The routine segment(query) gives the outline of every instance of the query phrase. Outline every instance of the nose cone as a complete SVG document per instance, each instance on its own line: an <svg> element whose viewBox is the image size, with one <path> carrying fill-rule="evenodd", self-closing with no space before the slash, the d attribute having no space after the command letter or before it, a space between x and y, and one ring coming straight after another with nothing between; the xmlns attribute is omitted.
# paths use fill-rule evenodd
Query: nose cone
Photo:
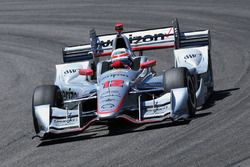
<svg viewBox="0 0 250 167"><path fill-rule="evenodd" d="M115 118L122 109L123 107L122 105L124 100L126 97L128 89L128 86L125 84L122 85L124 86L114 86L106 90L107 89L103 89L100 91L100 95L98 97L98 114L100 118Z"/></svg>
<svg viewBox="0 0 250 167"><path fill-rule="evenodd" d="M98 114L100 118L109 117L115 117L122 107L122 104L127 94L129 87L127 82L121 79L117 79L113 80L105 80L99 85L98 102Z"/></svg>
<svg viewBox="0 0 250 167"><path fill-rule="evenodd" d="M122 112L122 111L127 107L123 105L123 101L124 101L128 93L129 89L129 85L130 81L134 79L137 75L137 73L126 69L116 69L103 73L98 81L97 98L98 102L97 107L97 113L100 119L110 118L114 118Z"/></svg>

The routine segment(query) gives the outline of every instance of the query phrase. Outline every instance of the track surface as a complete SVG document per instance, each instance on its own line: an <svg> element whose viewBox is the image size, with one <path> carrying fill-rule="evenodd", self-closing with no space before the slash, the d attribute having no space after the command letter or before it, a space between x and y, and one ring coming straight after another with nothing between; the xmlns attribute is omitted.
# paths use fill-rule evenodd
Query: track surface
<svg viewBox="0 0 250 167"><path fill-rule="evenodd" d="M250 9L249 11L250 1L242 1L224 0L220 1L210 0L194 0L190 2L183 0L171 0L167 2L163 0L146 0L142 2L126 1L105 1L55 0L51 1L47 0L40 1L28 0L0 0L0 88L1 92L0 103L0 166L107 166L235 166L250 166L250 44ZM187 125L173 126L166 124L147 126L141 130L133 131L112 136L108 135L106 127L100 127L88 133L72 138L42 143L38 140L31 140L33 133L31 110L31 102L33 90L37 85L53 83L55 69L54 65L62 62L61 55L61 47L88 42L88 29L95 27L98 33L109 33L113 31L113 24L123 22L126 30L133 30L171 25L171 20L175 17L179 18L180 28L186 30L210 28L212 35L212 57L216 91L212 99L204 110L199 111L196 118ZM170 67L173 63L172 53L161 50L155 56L161 66Z"/></svg>

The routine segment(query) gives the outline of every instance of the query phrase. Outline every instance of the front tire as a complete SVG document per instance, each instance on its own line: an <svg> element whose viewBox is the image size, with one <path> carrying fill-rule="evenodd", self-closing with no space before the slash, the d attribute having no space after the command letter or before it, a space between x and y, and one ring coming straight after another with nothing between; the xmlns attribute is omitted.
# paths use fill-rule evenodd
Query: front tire
<svg viewBox="0 0 250 167"><path fill-rule="evenodd" d="M36 133L39 133L39 127L38 122L35 115L35 106L44 105L48 104L52 107L60 107L62 106L63 98L59 87L54 85L41 85L43 86L39 86L34 90L32 102L32 112L34 128Z"/></svg>
<svg viewBox="0 0 250 167"><path fill-rule="evenodd" d="M187 87L188 91L188 107L189 117L194 117L196 110L196 94L195 85L189 72L186 68L182 67L178 67L180 68L174 68L169 70L165 72L163 77L164 89L165 92L170 92L171 90L171 89Z"/></svg>

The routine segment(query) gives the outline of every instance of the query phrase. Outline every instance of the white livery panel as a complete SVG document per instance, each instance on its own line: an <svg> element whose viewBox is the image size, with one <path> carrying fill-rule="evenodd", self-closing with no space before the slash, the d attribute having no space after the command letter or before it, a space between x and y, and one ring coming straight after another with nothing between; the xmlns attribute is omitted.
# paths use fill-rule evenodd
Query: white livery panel
<svg viewBox="0 0 250 167"><path fill-rule="evenodd" d="M194 73L201 74L207 72L208 66L208 46L203 46L203 47L185 48L180 49L176 49L174 50L175 62L176 67L186 67L190 71L194 70L196 72Z"/></svg>
<svg viewBox="0 0 250 167"><path fill-rule="evenodd" d="M86 96L87 96L92 93L96 90L96 84L93 84L88 76L79 75L79 70L82 69L86 69L90 68L90 61L82 61L84 62L79 62L62 64L56 65L56 74L55 85L57 85L61 90L65 101L66 100L67 100L79 98Z"/></svg>

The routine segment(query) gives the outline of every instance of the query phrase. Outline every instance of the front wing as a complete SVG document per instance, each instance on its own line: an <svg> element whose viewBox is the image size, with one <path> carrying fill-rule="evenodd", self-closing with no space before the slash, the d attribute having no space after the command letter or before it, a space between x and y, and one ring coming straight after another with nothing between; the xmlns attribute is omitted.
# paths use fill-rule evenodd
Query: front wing
<svg viewBox="0 0 250 167"><path fill-rule="evenodd" d="M74 132L81 132L88 128L92 124L100 121L97 112L93 111L83 112L83 111L79 102L78 107L73 110L63 109L55 107L50 107L50 105L45 105L35 106L35 116L38 122L40 131L36 136L42 138L49 134L62 134ZM125 114L121 114L113 119L120 118L125 119L133 123L142 124L162 121L166 119L176 120L183 119L187 119L189 115L187 106L188 94L187 88L179 88L175 89L172 89L170 93L167 93L160 97L150 100L141 102L139 94L138 99L138 109L133 111L138 113L138 117L133 118Z"/></svg>

